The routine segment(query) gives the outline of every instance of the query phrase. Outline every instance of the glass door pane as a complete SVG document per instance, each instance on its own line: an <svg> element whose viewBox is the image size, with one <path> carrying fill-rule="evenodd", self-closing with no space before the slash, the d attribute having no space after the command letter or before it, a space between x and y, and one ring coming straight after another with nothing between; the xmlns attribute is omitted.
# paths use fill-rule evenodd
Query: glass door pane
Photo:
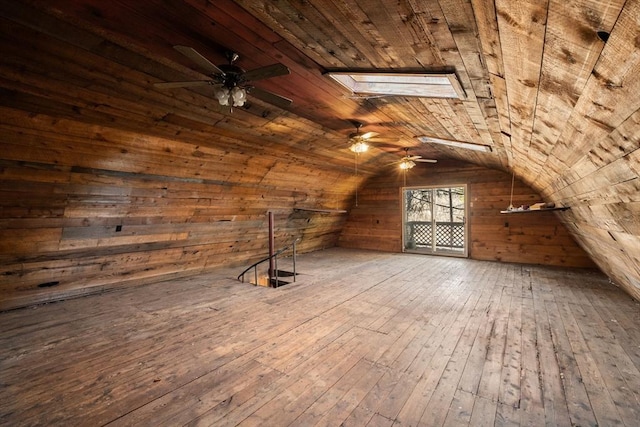
<svg viewBox="0 0 640 427"><path fill-rule="evenodd" d="M403 194L404 213L403 224L403 237L404 251L422 253L436 253L463 256L467 256L465 213L465 186L457 186L453 187L437 187L404 189Z"/></svg>
<svg viewBox="0 0 640 427"><path fill-rule="evenodd" d="M404 246L405 250L413 251L418 250L431 250L434 244L433 233L433 193L431 189L408 189L404 191L404 230Z"/></svg>

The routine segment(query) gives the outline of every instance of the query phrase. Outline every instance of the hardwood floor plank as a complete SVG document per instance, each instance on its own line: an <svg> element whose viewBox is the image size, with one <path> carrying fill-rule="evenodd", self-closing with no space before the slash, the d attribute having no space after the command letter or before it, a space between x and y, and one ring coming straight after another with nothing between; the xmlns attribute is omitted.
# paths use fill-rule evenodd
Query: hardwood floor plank
<svg viewBox="0 0 640 427"><path fill-rule="evenodd" d="M496 406L494 426L503 427L516 425L520 425L520 413L519 408L507 404L499 403Z"/></svg>
<svg viewBox="0 0 640 427"><path fill-rule="evenodd" d="M595 417L585 386L583 382L583 378L574 355L568 335L564 327L564 319L561 314L556 303L548 302L545 305L549 318L551 337L553 341L555 354L558 361L559 373L570 419L573 425L585 425L594 426L598 424Z"/></svg>
<svg viewBox="0 0 640 427"><path fill-rule="evenodd" d="M391 390L395 387L399 380L395 372L384 366L384 372L382 376L373 386L363 398L357 406L342 423L345 427L352 426L356 426L369 425L370 422L376 423L376 417L382 417L377 412L378 405L386 399ZM393 424L393 420L385 419L390 421L389 425Z"/></svg>
<svg viewBox="0 0 640 427"><path fill-rule="evenodd" d="M482 370L482 374L478 388L478 395L493 402L497 402L499 397L499 389L501 382L501 375L503 367L503 358L505 351L508 316L512 298L504 291L501 296L495 318L490 333L487 345L485 362Z"/></svg>
<svg viewBox="0 0 640 427"><path fill-rule="evenodd" d="M428 325L422 326L417 322L411 330L411 339L407 342L399 340L393 345L397 348L402 348L402 352L393 362L393 367L400 372L403 381L399 382L382 405L378 409L379 413L388 418L395 419L403 408L407 399L414 393L421 380L425 368L434 355L443 339L450 318L454 317L455 311L449 310L451 302L455 300L456 296L452 291L453 287L449 287L449 291L443 303L430 319Z"/></svg>
<svg viewBox="0 0 640 427"><path fill-rule="evenodd" d="M490 336L492 333L494 320L499 307L499 303L503 292L503 287L496 284L492 290L492 294L490 298L490 305L485 312L484 323L479 332L473 344L459 384L459 388L464 391L474 394L478 394L479 385L482 377L489 344Z"/></svg>
<svg viewBox="0 0 640 427"><path fill-rule="evenodd" d="M498 399L500 403L516 408L520 408L521 394L522 347L522 297L511 297L511 303L509 309L506 334L506 339L505 352L502 364L501 381L499 391Z"/></svg>
<svg viewBox="0 0 640 427"><path fill-rule="evenodd" d="M539 370L543 400L545 426L572 426L569 415L566 396L561 375L561 370L556 352L556 346L551 329L550 318L545 305L545 298L551 293L550 288L535 277L532 281L533 310L536 342L536 365Z"/></svg>
<svg viewBox="0 0 640 427"><path fill-rule="evenodd" d="M368 393L386 372L386 368L374 363L369 363L369 367L365 373L351 389L339 399L332 409L326 412L322 418L314 425L330 427L338 424L343 426L345 421Z"/></svg>
<svg viewBox="0 0 640 427"><path fill-rule="evenodd" d="M543 379L540 356L542 351L539 347L534 308L534 302L532 297L526 297L521 300L522 306L522 322L521 326L522 338L521 394L518 404L521 410L521 424L526 425L543 425L545 422L544 401L543 400L544 392L542 383ZM554 359L550 363L555 364Z"/></svg>
<svg viewBox="0 0 640 427"><path fill-rule="evenodd" d="M483 397L477 396L474 402L473 411L472 411L469 425L472 426L481 425L485 425L490 426L495 424L496 420L497 402L489 400Z"/></svg>
<svg viewBox="0 0 640 427"><path fill-rule="evenodd" d="M600 425L625 425L615 407L611 394L612 390L608 390L604 384L602 374L594 360L594 356L588 349L584 337L579 329L575 316L576 310L573 304L565 303L561 303L558 307L562 314L565 328L574 353L575 359L581 373L581 377L586 389L593 412Z"/></svg>
<svg viewBox="0 0 640 427"><path fill-rule="evenodd" d="M260 421L285 414L287 409L294 414L289 416L292 420L299 414L298 410L305 410L306 406L300 409L293 404L305 391L311 394L310 388L316 382L320 388L322 381L329 381L333 372L341 372L343 366L353 366L361 356L352 352L348 345L356 335L355 330L351 329L337 340L299 366L295 371L264 388L256 391L250 399L234 403L231 408L214 408L189 423L189 425L236 425L250 417Z"/></svg>
<svg viewBox="0 0 640 427"><path fill-rule="evenodd" d="M363 360L358 353L353 353L347 357L333 361L333 368L321 379L309 383L302 378L292 387L284 392L294 397L293 400L277 398L271 401L267 407L267 412L262 407L239 425L305 425L305 422L312 425L311 420L316 420L335 403L335 393L326 394L334 388L351 387L357 379L348 373L354 371L363 372L362 364ZM265 413L269 416L260 415Z"/></svg>
<svg viewBox="0 0 640 427"><path fill-rule="evenodd" d="M486 269L482 269L478 275L482 278L483 282L476 283L479 287L480 294L474 305L473 310L463 330L459 335L450 359L432 397L429 401L421 418L421 423L427 425L445 425L452 422L465 414L470 416L473 400L467 411L461 402L467 401L463 398L469 396L458 388L459 382L468 359L473 343L477 337L483 315L486 311L490 303L491 288L485 287L489 278L486 273ZM457 338L457 333L450 336ZM451 415L452 411L458 415Z"/></svg>
<svg viewBox="0 0 640 427"><path fill-rule="evenodd" d="M160 282L56 303L0 313L0 425L184 425L199 426L272 425L417 426L536 425L558 426L633 425L640 416L640 306L594 271L526 266L452 258L338 249L300 255L299 266L304 272L296 282L276 289L252 286L232 280L235 270L220 269L201 276Z"/></svg>
<svg viewBox="0 0 640 427"><path fill-rule="evenodd" d="M393 425L394 421L387 418L381 415L377 414L376 413L366 425L368 427L389 427Z"/></svg>
<svg viewBox="0 0 640 427"><path fill-rule="evenodd" d="M450 406L448 409L446 418L443 425L446 427L453 427L463 425L470 425L470 421L474 403L476 398L474 394L458 389L457 389L455 393Z"/></svg>
<svg viewBox="0 0 640 427"><path fill-rule="evenodd" d="M606 325L595 310L590 306L584 306L576 304L569 305L575 318L580 320L577 325L584 340L583 344L587 347L599 374L599 378L606 387L606 391L625 425L632 425L640 419L640 395L638 391L640 384L640 373L630 360L622 348L618 346Z"/></svg>
<svg viewBox="0 0 640 427"><path fill-rule="evenodd" d="M254 389L259 387L258 381L272 382L283 374L272 370L250 359L250 361L243 365L233 362L180 388L157 399L107 424L111 426L144 425L183 425L201 414L204 409L220 405L225 406L235 399L236 403L243 390L250 388Z"/></svg>
<svg viewBox="0 0 640 427"><path fill-rule="evenodd" d="M328 421L325 417L329 416L332 408L335 408L345 397L348 392L356 388L359 381L371 371L373 366L371 362L364 359L361 359L332 386L327 390L320 397L289 425L294 426L307 426L320 424L325 426ZM374 371L372 375L377 376L379 371ZM286 424L277 422L272 425L281 425Z"/></svg>
<svg viewBox="0 0 640 427"><path fill-rule="evenodd" d="M635 346L632 344L640 339L640 334L635 330L633 321L623 311L600 304L594 304L594 309L598 312L602 319L606 322L611 334L616 338L616 343L622 347L636 368L640 366L640 346Z"/></svg>

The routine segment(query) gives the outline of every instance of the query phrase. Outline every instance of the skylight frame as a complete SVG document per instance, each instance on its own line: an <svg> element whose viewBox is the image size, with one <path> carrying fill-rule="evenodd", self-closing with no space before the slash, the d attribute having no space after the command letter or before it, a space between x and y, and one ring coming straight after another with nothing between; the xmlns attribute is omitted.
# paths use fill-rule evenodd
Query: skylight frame
<svg viewBox="0 0 640 427"><path fill-rule="evenodd" d="M466 99L466 94L454 72L439 73L431 72L401 72L379 71L330 71L325 74L356 95L424 97L429 98L441 98Z"/></svg>
<svg viewBox="0 0 640 427"><path fill-rule="evenodd" d="M469 142L453 140L446 139L428 136L418 136L417 139L424 143L431 143L454 147L459 148L482 152L491 153L493 149L488 145L478 144Z"/></svg>

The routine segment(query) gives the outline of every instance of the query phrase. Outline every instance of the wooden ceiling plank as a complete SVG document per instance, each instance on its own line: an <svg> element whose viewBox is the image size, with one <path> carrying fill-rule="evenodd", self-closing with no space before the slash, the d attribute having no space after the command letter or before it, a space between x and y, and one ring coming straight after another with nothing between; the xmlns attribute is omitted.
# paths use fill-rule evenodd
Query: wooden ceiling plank
<svg viewBox="0 0 640 427"><path fill-rule="evenodd" d="M503 53L505 79L509 103L509 114L511 122L511 141L514 153L514 162L519 163L522 178L527 181L535 179L527 155L532 133L536 102L538 93L546 24L548 1L536 1L530 0L518 2L517 7L513 7L513 3L506 0L496 0L496 9L500 34L500 42Z"/></svg>
<svg viewBox="0 0 640 427"><path fill-rule="evenodd" d="M450 137L449 139L474 142L479 140L479 135L467 113L462 103L459 102L455 107L457 111L454 111L453 107L448 100L438 99L434 99L427 103L430 110L448 132Z"/></svg>
<svg viewBox="0 0 640 427"><path fill-rule="evenodd" d="M569 195L580 198L582 194L598 191L602 199L607 199L618 202L622 199L614 194L616 186L630 182L637 181L638 177L637 173L631 169L626 164L629 160L622 158L600 169L587 177L579 179L558 191L556 197L565 197Z"/></svg>
<svg viewBox="0 0 640 427"><path fill-rule="evenodd" d="M443 135L448 133L447 129L444 125L431 111L433 99L419 98L414 101L403 105L403 111L398 111L398 116L402 122L409 123L413 123L419 127L425 126L428 131L434 132L434 135Z"/></svg>
<svg viewBox="0 0 640 427"><path fill-rule="evenodd" d="M499 149L501 144L497 144L498 150L506 154L501 156L502 162L505 168L509 169L513 163L513 156L511 152L511 145L510 136L512 132L509 111L509 103L504 75L504 64L501 47L495 5L494 1L471 0L483 56L488 72L490 97L494 99L496 109L498 114L499 128L492 129L492 133L501 132L507 135L493 136L494 141L500 141L504 143L508 140L508 144L503 146L503 151Z"/></svg>
<svg viewBox="0 0 640 427"><path fill-rule="evenodd" d="M494 1L478 0L471 0L480 42L486 65L489 73L504 79L504 67L496 14L495 5Z"/></svg>
<svg viewBox="0 0 640 427"><path fill-rule="evenodd" d="M448 24L444 13L439 2L418 2L411 0L425 11L418 16L420 21L425 27L431 35L434 43L438 50L439 64L434 64L435 66L452 67L455 71L460 83L466 94L468 100L473 100L476 96L473 84L470 78L465 65ZM429 21L426 20L430 17Z"/></svg>
<svg viewBox="0 0 640 427"><path fill-rule="evenodd" d="M290 33L289 40L296 40L298 48L315 59L317 63L327 67L343 67L347 64L352 64L352 58L356 55L351 43L345 39L315 7L311 2L298 3L294 2L281 2L265 4L267 2L244 1L243 6L264 21L269 23L272 28L278 32ZM285 22L287 23L286 29L281 25ZM336 31L330 34L326 31Z"/></svg>
<svg viewBox="0 0 640 427"><path fill-rule="evenodd" d="M640 75L640 53L637 48L635 38L640 31L640 25L637 18L640 14L640 4L627 2L618 19L595 67L589 78L582 94L564 130L549 157L554 159L557 165L554 169L557 174L553 188L562 188L564 182L569 183L582 177L573 170L573 166L581 161L601 141L606 139L609 134L633 116L640 107L640 100L636 95L640 90L640 80L635 76Z"/></svg>
<svg viewBox="0 0 640 427"><path fill-rule="evenodd" d="M137 131L146 128L153 129L153 133L158 134L164 137L175 135L181 135L181 138L186 138L194 142L193 137L193 132L185 132L185 129L181 127L167 127L168 122L163 124L157 123L151 126L142 124L138 125L134 125L125 122L125 118L117 119L112 118L107 120L115 125L119 123L124 128ZM258 139L262 142L258 146L263 147L266 141L271 139L281 141L291 141L290 134L287 130L287 137L277 136L260 135ZM234 135L248 141L257 139L251 137L250 133L245 130L241 135L236 132L237 127L233 126L230 135ZM211 144L211 131L207 131L203 136L204 141L199 143ZM84 115L88 114L93 117L96 114L89 112L92 110L84 110L80 112ZM336 161L335 157L335 153L330 153L326 161L332 158ZM76 114L68 114L67 117L77 120ZM188 125L193 130L193 122ZM238 145L237 140L233 143L236 147ZM222 128L214 132L219 134ZM169 130L168 135L164 130ZM31 109L31 111L37 111L37 109ZM317 156L321 153L316 153L316 158ZM73 110L69 108L70 113ZM2 99L8 99L6 97Z"/></svg>
<svg viewBox="0 0 640 427"><path fill-rule="evenodd" d="M415 61L418 66L428 70L430 68L445 64L435 37L434 30L438 29L439 18L432 15L430 10L426 6L425 2L420 2L413 0L407 0L398 4L398 11L405 21L407 30L411 35Z"/></svg>
<svg viewBox="0 0 640 427"><path fill-rule="evenodd" d="M342 97L343 91L336 83L325 77L318 78L323 69L315 62L310 62L308 58L302 56L301 52L308 54L310 50L305 50L305 44L300 42L293 34L285 29L284 34L287 40L282 40L272 45L268 45L263 42L248 40L251 46L257 46L262 50L269 52L276 48L280 54L278 60L288 66L291 70L291 75L285 77L289 82L281 87L273 87L273 91L294 99L295 108L299 115L313 119L335 129L337 120L344 120L344 117L352 117L358 113L362 113L360 105L355 101ZM326 105L330 105L338 111L343 111L343 117L327 117L324 121L322 118L326 116ZM247 8L262 8L253 2L246 3ZM260 84L267 89L271 88L270 81ZM280 24L273 23L273 30L278 29ZM191 1L195 7L199 7L200 2ZM242 38L242 33L234 36ZM212 12L206 9L207 14ZM307 83L313 81L312 85ZM295 92L291 88L296 88Z"/></svg>
<svg viewBox="0 0 640 427"><path fill-rule="evenodd" d="M483 62L481 44L478 36L478 32L474 15L474 11L469 0L439 0L440 7L445 17L450 32L454 40L466 72L472 84L475 97L488 98L492 95L488 88L488 83L489 79L488 75L487 68Z"/></svg>
<svg viewBox="0 0 640 427"><path fill-rule="evenodd" d="M587 161L592 164L593 171L594 171L635 151L640 147L640 136L637 131L640 126L640 109L635 111L632 115L619 126L604 139L599 141L596 146L591 149L580 161L576 162L576 165Z"/></svg>
<svg viewBox="0 0 640 427"><path fill-rule="evenodd" d="M415 26L417 16L413 7L407 0L401 0L394 2L392 7L383 0L372 0L365 3L360 3L363 13L367 16L366 29L375 28L375 31L368 31L374 36L380 37L379 48L386 52L391 61L385 67L394 69L411 68L424 65L416 62L417 54L425 50L431 53L431 46L426 28L420 25Z"/></svg>
<svg viewBox="0 0 640 427"><path fill-rule="evenodd" d="M323 32L330 31L326 36L334 44L336 49L347 50L348 55L344 59L339 67L354 68L387 68L392 59L386 53L385 49L380 47L380 37L370 38L371 33L362 30L366 27L368 18L363 12L359 5L348 2L320 0L307 2L313 6L313 14L309 14L294 2L293 4L310 22L314 22ZM324 58L335 56L335 49L329 49L327 54L323 55ZM325 67L330 68L329 64L320 63ZM331 46L326 43L322 43L323 46Z"/></svg>
<svg viewBox="0 0 640 427"><path fill-rule="evenodd" d="M283 39L255 18L248 14L239 6L233 2L225 0L214 2L198 2L192 1L166 2L151 0L143 4L117 0L121 9L131 8L131 13L150 21L149 30L158 39L157 43L168 48L178 44L194 47L206 57L216 64L227 63L226 51L231 50L239 54L238 64L245 69L252 69L276 63L278 59L270 47ZM141 32L137 43L146 46L145 40L154 40ZM236 44L241 40L249 41L240 46ZM176 58L185 59L172 52Z"/></svg>
<svg viewBox="0 0 640 427"><path fill-rule="evenodd" d="M437 43L444 66L453 66L467 95L467 99L463 101L464 110L459 110L465 117L472 118L469 132L478 135L483 144L492 146L499 145L501 141L495 141L491 133L485 131L489 126L485 112L478 103L476 90L481 90L481 95L488 99L491 95L487 88L488 80L475 78L476 74L487 76L486 71L479 71L485 67L480 58L480 46L477 38L473 16L473 11L469 5L460 3L456 0L452 2L444 1L437 3L415 3L415 7L425 9L417 16L433 35L434 43ZM472 74L468 71L465 58L472 68ZM455 25L447 25L449 18L453 21ZM463 52L459 51L458 43L462 46ZM431 17L430 21L426 23L426 17ZM444 13L443 8L448 12L449 16ZM446 133L440 136L446 137ZM472 81L471 75L475 76Z"/></svg>
<svg viewBox="0 0 640 427"><path fill-rule="evenodd" d="M68 46L64 44L55 44L39 33L31 34L28 29L23 29L14 24L2 28L11 28L11 34L6 34L5 41L19 33L20 41L25 42L29 40L33 47L40 46L31 56L41 62L46 58L51 58L54 51L61 59L53 58L57 63L46 65L39 64L42 71L52 75L59 69L59 80L69 78L74 80L74 84L89 87L100 87L95 82L108 85L121 96L127 97L131 91L137 92L133 100L139 102L144 98L155 98L152 105L160 105L167 102L175 104L176 97L168 96L170 92L151 89L143 84L149 81L147 75L134 71L138 66L141 71L146 71L152 68L156 72L167 68L151 65L149 60L141 56L137 56L117 45L80 29L52 23L41 17L38 21L39 27L32 26L52 37L71 42ZM202 114L209 116L208 121L218 113L219 118L219 110L206 109ZM202 99L200 105L211 105L211 95L206 99ZM179 73L164 73L165 77L179 78ZM83 83L86 74L92 76L90 81ZM194 104L195 99L191 98L185 106ZM129 65L125 66L120 63L126 58ZM73 72L75 63L78 67L73 78ZM84 65L89 60L94 64ZM93 40L89 45L85 40ZM124 91L125 86L130 90ZM113 58L110 62L105 60ZM185 91L181 93L194 93ZM89 49L84 51L78 49ZM71 45L77 48L72 49Z"/></svg>
<svg viewBox="0 0 640 427"><path fill-rule="evenodd" d="M344 120L344 117L348 117L359 116L365 113L369 116L372 112L363 109L359 103L347 99L340 102L336 103L336 86L322 77L323 84L319 85L308 85L305 80L318 80L319 69L310 70L307 68L303 71L298 67L296 63L287 62L294 74L286 78L292 80L298 80L285 87L310 87L314 93L304 94L298 93L303 100L312 100L316 102L307 101L308 103L303 105L299 105L304 113L307 108L308 114L302 114L308 117L314 117L322 116L328 105L332 105L332 108L342 109L345 112L342 118L331 118L331 121L324 122L326 125L335 126L338 121ZM171 96L165 92L168 101L174 98L178 99L182 99L188 102L195 102L195 105L207 105L200 102L208 102L207 97L201 97L202 101L196 101L197 97L195 90L186 90L182 91L175 91L178 93L171 93ZM206 9L205 13L213 13L211 8L204 7L198 2L192 2L191 6L194 8L202 7ZM367 121L389 121L389 117L367 117ZM255 36L249 35L246 31L242 34L234 36L239 37L249 37L252 43L256 43ZM259 42L260 50L269 50L269 46L267 46L263 40ZM328 92L318 91L318 87L323 87L327 88ZM288 44L283 45L282 41L276 42L280 49ZM111 37L110 33L103 31L101 35ZM207 92L208 88L197 89L198 92L202 91ZM191 72L189 68L183 68L184 72ZM170 61L165 61L167 65L174 66ZM130 42L126 47L130 48L134 46ZM168 52L175 55L170 46ZM185 114L175 110L168 110L180 114ZM224 18L225 21L232 21L232 18ZM234 23L230 23L232 28L238 25ZM184 62L182 58L177 55L177 59ZM167 27L166 33L172 33ZM165 45L169 46L171 42L167 41ZM304 80L298 77L298 73L302 78L304 75ZM252 47L251 53L257 48ZM229 33L224 36L229 38ZM238 112L243 115L243 110ZM164 16L168 12L162 12ZM121 39L115 39L120 43ZM192 28L194 34L196 29ZM290 54L290 49L286 52ZM188 103L183 105L188 107ZM198 72L193 74L197 76ZM376 111L375 115L379 115ZM112 8L109 10L116 10ZM201 38L196 40L203 40ZM190 64L184 63L188 66ZM299 58L299 55L295 58Z"/></svg>
<svg viewBox="0 0 640 427"><path fill-rule="evenodd" d="M255 18L251 17L239 6L235 5L229 9L226 1L221 5L217 3L205 3L187 0L193 8L199 11L207 20L211 24L202 27L199 37L190 37L195 40L189 43L195 46L201 46L200 40L205 39L215 40L217 44L236 51L241 55L237 63L245 69L252 69L279 62L283 63L291 69L291 75L259 81L254 85L261 88L292 99L300 105L304 105L298 91L291 90L290 80L302 77L306 78L309 70L316 75L320 72L320 68L317 64L306 61L302 63L288 60L286 54L281 52L279 48L283 46L284 39L275 36L274 32ZM218 57L222 52L202 50L202 52L209 52L213 55L204 55L212 59L216 53ZM247 21L253 24L247 27ZM191 28L193 34L197 28Z"/></svg>
<svg viewBox="0 0 640 427"><path fill-rule="evenodd" d="M542 167L563 130L563 125L569 118L599 57L604 44L595 33L599 30L610 31L623 5L623 0L610 1L592 0L565 1L551 0L549 4L549 11L541 80L533 134L529 153L535 152L541 154Z"/></svg>
<svg viewBox="0 0 640 427"><path fill-rule="evenodd" d="M562 190L557 194L562 203L570 206L585 205L587 206L594 205L615 203L640 202L640 181L639 179L619 183L612 186L611 190L603 191L603 188L599 187L595 188L586 181L578 181L571 186L571 189ZM575 189L576 193L571 192Z"/></svg>
<svg viewBox="0 0 640 427"><path fill-rule="evenodd" d="M11 28L11 34L5 34L2 41L8 43L5 49L9 52L14 51L12 41L17 37L23 42L30 42L31 55L25 58L15 65L35 73L43 73L42 78L55 79L61 83L69 79L73 84L98 93L107 94L139 104L147 103L159 109L159 116L164 111L176 111L180 109L185 112L190 110L194 118L199 114L194 111L195 105L201 105L200 118L207 123L216 123L222 116L222 110L213 99L213 90L198 90L209 95L198 98L194 91L165 91L150 87L148 76L135 70L91 53L63 43L52 44L47 38L41 37L41 33L33 33L16 25L7 24L6 27ZM173 94L188 93L189 97L182 102ZM19 55L12 55L12 62L18 61Z"/></svg>
<svg viewBox="0 0 640 427"><path fill-rule="evenodd" d="M470 139L492 147L501 147L502 139L498 137L500 130L499 123L491 118L490 112L495 105L489 87L490 77L487 67L483 61L482 44L480 39L472 5L469 1L457 0L441 0L439 3L447 21L450 30L474 90L474 97L464 102L467 112L473 123L469 128L474 128L479 137ZM503 162L496 163L501 166Z"/></svg>
<svg viewBox="0 0 640 427"><path fill-rule="evenodd" d="M254 28L250 31L244 30L242 34L238 35L226 30L219 25L211 25L212 19L204 15L189 24L185 24L182 28L190 28L190 33L191 42L186 42L186 37L181 40L196 47L203 53L214 60L216 55L221 56L222 53L220 48L221 44L227 46L234 42L237 42L238 37L248 38L253 41L260 40L259 43L252 44L246 46L251 46L249 54L245 60L243 57L243 64L248 60L255 56L260 57L264 57L266 51L270 51L269 45L265 45L266 42L253 33L260 28ZM147 29L155 34L175 34L175 28L170 28L172 24L168 22L166 18L159 16L151 20L152 25L165 27L154 31L151 28ZM202 43L202 39L209 38L214 35L217 37L222 37L223 41L217 48L212 51L207 46ZM189 65L182 57L171 49L171 45L176 43L175 37L171 40L159 42L162 45L167 46L168 55L173 56ZM200 36L194 39L197 29L195 22L201 22L202 31L206 31L212 34L208 36ZM116 2L111 5L109 10L114 14L121 13L117 11L116 6L123 8L131 7L135 4L128 3L121 6ZM266 88L270 88L273 84L278 91L281 87L272 82L261 82L260 85ZM156 8L149 4L149 10L153 10L154 13L163 11L165 9L161 5ZM147 46L149 41L142 39L136 39L136 43ZM132 10L125 15L135 16L137 12ZM240 28L233 21L229 24L233 28ZM64 4L62 10L68 9L70 5ZM212 13L211 8L205 8L208 13ZM95 19L94 15L90 15L88 19ZM118 23L118 19L114 17L113 21ZM130 40L128 47L132 47ZM97 5L95 10L100 10ZM122 26L127 29L127 24ZM114 33L109 33L112 38ZM220 16L226 16L223 14L217 14ZM224 19L232 20L230 17ZM76 40L83 40L82 37ZM285 91L284 96L288 95ZM185 15L189 16L191 12ZM285 87L290 87L290 84ZM266 59L265 61L271 62ZM106 15L110 15L105 12ZM121 42L120 38L118 41Z"/></svg>
<svg viewBox="0 0 640 427"><path fill-rule="evenodd" d="M354 67L361 62L367 62L370 64L363 64L365 67L370 66L374 68L385 68L388 64L393 63L393 60L388 54L386 50L380 48L384 41L378 33L371 37L374 30L368 22L368 18L361 8L356 2L351 1L331 0L333 1L319 1L317 6L320 10L328 12L328 15L332 17L332 24L342 31L340 32L358 48L358 54L353 58L355 62Z"/></svg>
<svg viewBox="0 0 640 427"><path fill-rule="evenodd" d="M553 186L556 191L556 197L565 199L569 198L578 199L579 203L595 203L599 204L617 202L632 202L640 199L640 193L630 193L629 189L637 189L640 184L640 154L638 135L622 133L616 130L598 145L606 148L591 156L584 157L582 162L576 163L572 169L575 173L575 177L570 180L563 181L563 185ZM635 125L640 115L637 111L633 120L627 120L624 125L629 130ZM588 201L583 195L588 193L593 201ZM615 150L610 149L617 146Z"/></svg>

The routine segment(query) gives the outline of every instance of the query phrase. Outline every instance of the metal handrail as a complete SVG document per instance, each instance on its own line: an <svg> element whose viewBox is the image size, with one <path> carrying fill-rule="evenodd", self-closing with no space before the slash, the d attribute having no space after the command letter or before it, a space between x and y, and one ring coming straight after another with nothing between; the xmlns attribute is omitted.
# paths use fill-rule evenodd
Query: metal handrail
<svg viewBox="0 0 640 427"><path fill-rule="evenodd" d="M244 277L247 272L253 268L254 270L255 279L256 285L258 281L257 278L257 266L261 264L274 258L275 264L275 269L274 267L275 275L275 288L278 284L278 275L277 260L277 256L289 249L293 247L293 280L295 283L296 277L296 244L301 239L295 239L291 244L280 249L273 254L267 257L256 262L250 266L245 269L245 270L236 278L244 283ZM272 278L271 274L274 273L270 271L269 280L273 279Z"/></svg>

